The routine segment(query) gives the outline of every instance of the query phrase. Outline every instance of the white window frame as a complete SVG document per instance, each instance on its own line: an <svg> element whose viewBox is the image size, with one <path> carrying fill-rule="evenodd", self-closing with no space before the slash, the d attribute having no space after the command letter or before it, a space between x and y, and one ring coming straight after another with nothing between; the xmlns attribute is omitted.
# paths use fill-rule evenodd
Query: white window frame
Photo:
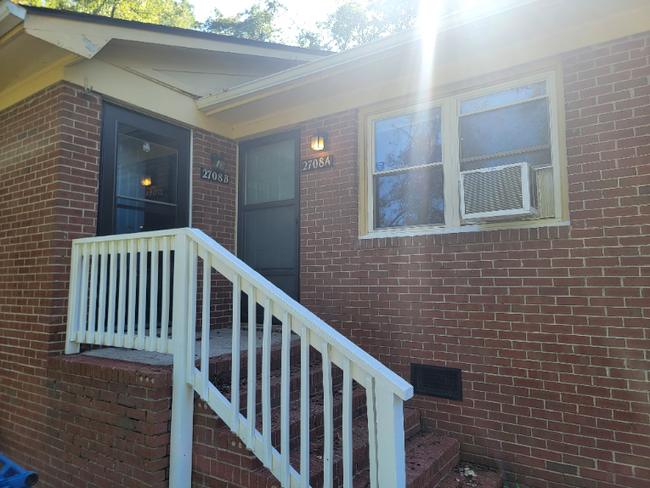
<svg viewBox="0 0 650 488"><path fill-rule="evenodd" d="M457 93L443 98L415 103L369 115L366 119L366 186L367 212L366 216L368 233L361 238L393 237L474 231L503 228L520 228L556 225L562 221L562 203L563 199L560 157L560 131L556 74L553 70L538 74L514 79L510 81ZM460 213L460 103L464 101L542 81L546 82L550 139L551 164L553 169L554 217L514 221L476 224L462 224ZM375 122L431 108L437 106L441 107L442 152L444 183L444 204L445 225L422 225L375 229L375 191L374 186L375 164L375 139L374 134ZM511 104L525 103L528 100Z"/></svg>

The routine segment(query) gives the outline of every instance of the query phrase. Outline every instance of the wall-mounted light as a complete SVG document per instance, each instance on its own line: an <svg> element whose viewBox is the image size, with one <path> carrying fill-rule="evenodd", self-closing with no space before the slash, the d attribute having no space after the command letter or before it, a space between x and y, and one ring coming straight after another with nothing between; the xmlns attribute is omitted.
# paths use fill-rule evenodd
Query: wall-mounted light
<svg viewBox="0 0 650 488"><path fill-rule="evenodd" d="M225 171L226 161L224 157L216 153L212 153L211 155L210 153L210 159L212 164L212 168L213 170L222 172Z"/></svg>
<svg viewBox="0 0 650 488"><path fill-rule="evenodd" d="M319 132L314 135L311 139L311 146L312 150L317 151L321 151L325 149L325 143L327 142L328 136L326 132Z"/></svg>
<svg viewBox="0 0 650 488"><path fill-rule="evenodd" d="M146 175L141 178L140 182L142 186L147 187L151 185L152 183L151 177L148 175Z"/></svg>

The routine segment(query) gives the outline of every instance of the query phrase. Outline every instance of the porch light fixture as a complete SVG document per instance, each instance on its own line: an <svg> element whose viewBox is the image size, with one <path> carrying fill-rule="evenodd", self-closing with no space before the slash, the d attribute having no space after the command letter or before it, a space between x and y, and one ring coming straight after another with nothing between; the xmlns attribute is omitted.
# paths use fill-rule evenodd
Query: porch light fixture
<svg viewBox="0 0 650 488"><path fill-rule="evenodd" d="M312 150L317 151L321 151L325 149L325 144L328 138L328 134L324 132L320 132L315 134L311 139L311 146Z"/></svg>
<svg viewBox="0 0 650 488"><path fill-rule="evenodd" d="M151 177L148 175L146 175L141 178L140 182L142 186L147 187L151 185L152 184Z"/></svg>

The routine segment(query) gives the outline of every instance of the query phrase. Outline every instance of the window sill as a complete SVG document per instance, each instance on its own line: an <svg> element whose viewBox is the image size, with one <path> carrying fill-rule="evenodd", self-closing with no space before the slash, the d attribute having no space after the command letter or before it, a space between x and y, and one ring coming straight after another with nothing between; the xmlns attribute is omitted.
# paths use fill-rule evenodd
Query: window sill
<svg viewBox="0 0 650 488"><path fill-rule="evenodd" d="M491 231L518 229L526 229L548 227L569 226L571 222L558 219L546 219L542 220L504 222L485 224L469 225L453 228L435 227L413 227L390 230L384 230L372 231L367 234L359 236L359 239L366 240L384 238L390 238L409 237L444 234L452 234Z"/></svg>

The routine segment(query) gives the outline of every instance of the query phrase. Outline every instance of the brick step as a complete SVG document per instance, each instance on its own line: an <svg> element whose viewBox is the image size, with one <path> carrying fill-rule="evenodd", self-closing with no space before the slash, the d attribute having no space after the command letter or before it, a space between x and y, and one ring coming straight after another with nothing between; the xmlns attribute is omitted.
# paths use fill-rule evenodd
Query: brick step
<svg viewBox="0 0 650 488"><path fill-rule="evenodd" d="M457 440L428 433L420 432L405 441L406 459L406 488L434 488L450 471L459 460L459 444ZM368 468L369 457L368 452L367 419L364 415L353 422L353 488L370 488ZM324 479L323 464L322 458L324 439L318 438L310 443L310 487L315 488L322 488ZM333 484L334 488L343 487L343 471L341 429L335 429L334 442ZM251 484L246 488L274 486L278 483L268 469L260 467L251 473L250 478ZM291 463L294 468L299 467L300 451L295 449L291 454ZM404 412L408 416L415 416Z"/></svg>
<svg viewBox="0 0 650 488"><path fill-rule="evenodd" d="M442 481L438 484L436 488L502 488L502 473L496 469L472 463L460 462L452 469Z"/></svg>

